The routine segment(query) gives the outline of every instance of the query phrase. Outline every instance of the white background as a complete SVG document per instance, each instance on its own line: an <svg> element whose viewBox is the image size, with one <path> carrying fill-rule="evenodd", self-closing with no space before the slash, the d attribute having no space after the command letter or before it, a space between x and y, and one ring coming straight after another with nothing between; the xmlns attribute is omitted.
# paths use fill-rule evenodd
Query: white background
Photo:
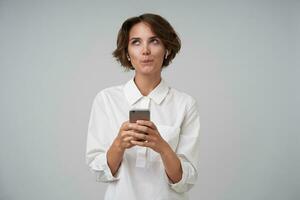
<svg viewBox="0 0 300 200"><path fill-rule="evenodd" d="M170 85L195 97L198 101L201 118L201 163L197 185L190 192L191 199L219 200L300 200L299 187L299 111L300 23L300 1L139 1L16 1L0 0L0 109L1 113L0 140L0 200L16 200L20 199L37 200L70 199L74 200L93 199L102 199L106 187L105 183L97 183L85 163L85 155L87 127L92 101L98 91L109 86L123 84L134 74L125 72L111 55L116 45L117 33L124 19L147 12L159 13L172 24L182 39L182 49L171 65L163 72L163 76Z"/></svg>

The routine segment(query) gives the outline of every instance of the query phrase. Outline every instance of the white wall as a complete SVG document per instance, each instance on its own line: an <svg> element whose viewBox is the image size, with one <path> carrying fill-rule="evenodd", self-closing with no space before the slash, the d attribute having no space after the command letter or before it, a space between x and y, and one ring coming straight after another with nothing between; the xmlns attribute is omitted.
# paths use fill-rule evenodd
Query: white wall
<svg viewBox="0 0 300 200"><path fill-rule="evenodd" d="M1 108L0 173L0 199L6 200L29 199L27 200L50 199L102 199L106 184L97 183L85 164L85 147L87 126L92 100L98 91L108 86L125 83L133 73L125 73L113 59L111 53L115 47L117 32L121 24L126 18L148 12L152 12L160 14L170 21L182 38L182 50L171 66L165 70L163 76L174 87L187 92L198 100L201 112L202 133L201 138L201 162L199 181L191 191L191 199L220 200L265 200L300 199L299 188L299 90L299 66L300 50L299 1L144 1L45 1L15 1L1 0L0 5L0 85L1 93L0 104Z"/></svg>

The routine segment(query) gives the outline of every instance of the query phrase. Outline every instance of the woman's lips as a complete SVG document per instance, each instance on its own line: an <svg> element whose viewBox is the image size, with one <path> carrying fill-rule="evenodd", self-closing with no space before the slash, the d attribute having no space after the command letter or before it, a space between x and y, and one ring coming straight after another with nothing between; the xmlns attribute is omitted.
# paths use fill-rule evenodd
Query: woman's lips
<svg viewBox="0 0 300 200"><path fill-rule="evenodd" d="M153 60L142 60L141 63L146 64L153 62Z"/></svg>

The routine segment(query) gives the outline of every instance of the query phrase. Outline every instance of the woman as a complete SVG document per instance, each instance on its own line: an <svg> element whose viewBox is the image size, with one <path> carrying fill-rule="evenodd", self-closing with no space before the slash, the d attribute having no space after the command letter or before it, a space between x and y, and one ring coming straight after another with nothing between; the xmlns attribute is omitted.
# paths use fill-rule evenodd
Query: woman
<svg viewBox="0 0 300 200"><path fill-rule="evenodd" d="M114 57L127 69L134 70L135 74L133 78L123 85L107 88L99 92L94 100L91 113L88 129L86 161L91 170L97 174L97 180L109 183L105 196L105 200L131 200L188 199L187 191L196 183L198 173L197 169L199 156L199 136L200 124L196 101L190 96L186 94L168 86L161 76L161 72L164 67L168 66L180 49L180 40L173 28L165 19L158 15L152 14L144 14L137 17L133 17L126 20L119 31L117 41L117 48L113 53ZM151 114L150 120L139 120L135 123L129 123L128 114L131 109L149 109Z"/></svg>

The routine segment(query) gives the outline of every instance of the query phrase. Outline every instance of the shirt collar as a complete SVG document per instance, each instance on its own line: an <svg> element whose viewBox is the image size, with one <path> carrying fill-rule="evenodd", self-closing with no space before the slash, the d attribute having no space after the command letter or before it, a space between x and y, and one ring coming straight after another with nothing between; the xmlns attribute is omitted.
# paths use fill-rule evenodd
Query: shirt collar
<svg viewBox="0 0 300 200"><path fill-rule="evenodd" d="M134 81L134 78L133 78L127 82L124 86L124 92L126 97L130 104L131 105L135 104L139 99L143 97L143 96L140 92ZM155 103L160 104L168 94L169 88L165 81L162 78L160 82L149 94L148 97L149 97L154 100Z"/></svg>

